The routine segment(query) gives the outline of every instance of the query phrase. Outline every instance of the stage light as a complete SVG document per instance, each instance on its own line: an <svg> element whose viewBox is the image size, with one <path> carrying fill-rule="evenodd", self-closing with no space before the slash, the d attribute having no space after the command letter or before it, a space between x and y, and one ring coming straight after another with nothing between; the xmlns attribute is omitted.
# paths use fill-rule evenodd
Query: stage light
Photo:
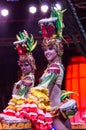
<svg viewBox="0 0 86 130"><path fill-rule="evenodd" d="M37 10L35 6L31 6L29 9L29 12L34 14L34 12L35 14Z"/></svg>
<svg viewBox="0 0 86 130"><path fill-rule="evenodd" d="M9 13L10 12L6 9L2 9L1 12L2 17L3 16L7 16Z"/></svg>
<svg viewBox="0 0 86 130"><path fill-rule="evenodd" d="M52 130L56 130L56 129L53 125Z"/></svg>
<svg viewBox="0 0 86 130"><path fill-rule="evenodd" d="M48 11L49 7L46 5L42 5L41 7L41 11L45 13Z"/></svg>

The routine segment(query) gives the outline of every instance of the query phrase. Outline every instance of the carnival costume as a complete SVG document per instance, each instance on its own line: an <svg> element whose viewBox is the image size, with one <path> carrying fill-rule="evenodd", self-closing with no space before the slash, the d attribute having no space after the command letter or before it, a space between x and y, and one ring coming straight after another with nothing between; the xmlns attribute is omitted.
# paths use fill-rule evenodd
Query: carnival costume
<svg viewBox="0 0 86 130"><path fill-rule="evenodd" d="M60 107L63 103L60 104L60 100L58 103L57 100L58 96L55 95L59 94L56 92L58 91L56 85L60 87L58 88L61 88L61 86L64 74L64 67L61 62L61 58L63 54L63 46L61 40L63 39L62 34L62 30L64 26L63 22L62 21L63 12L61 11L56 11L53 7L52 10L51 17L49 18L43 19L39 21L40 26L42 31L43 38L44 38L42 43L42 47L45 47L51 45L55 48L59 57L59 61L53 62L50 64L48 64L47 68L44 72L44 73L40 79L40 83L34 88L32 88L30 92L26 102L24 103L22 108L19 113L20 113L19 117L24 118L28 120L29 118L32 122L32 130L50 130L52 127L52 122L53 124L52 117L59 116L60 111L58 111ZM67 97L68 94L66 93L63 94L66 95L61 97L62 101L63 101L65 96ZM54 86L52 89L52 85Z"/></svg>
<svg viewBox="0 0 86 130"><path fill-rule="evenodd" d="M20 31L18 36L17 34L17 37L18 41L14 42L14 46L15 45L19 55L19 59L18 63L21 68L22 63L23 63L27 66L29 63L31 66L32 70L31 72L24 75L25 74L22 74L21 79L16 83L15 84L13 89L12 98L11 100L10 98L10 100L7 107L3 110L3 114L5 114L11 116L16 116L16 115L21 108L23 103L27 97L28 93L33 86L34 88L35 76L34 78L34 73L36 68L35 61L33 57L31 52L35 49L37 42L34 42L34 40L32 34L30 38L29 36L25 30L23 30L25 31L21 33Z"/></svg>
<svg viewBox="0 0 86 130"><path fill-rule="evenodd" d="M21 120L21 118L17 118L19 114L20 109L22 108L22 104L26 101L26 99L28 96L30 89L34 87L35 79L34 75L35 73L36 66L35 64L35 60L32 54L32 52L35 48L37 44L37 40L35 43L34 40L33 36L32 34L28 35L28 34L24 29L24 32L18 32L20 33L16 36L18 41L14 42L15 47L16 45L16 50L18 51L19 57L18 65L19 65L21 69L23 65L25 67L22 72L22 75L20 79L17 83L14 84L13 92L12 93L12 97L8 103L8 106L2 111L4 112L0 114L0 129L27 129L31 128L31 122L29 119L28 121L22 118ZM25 69L26 68L28 69Z"/></svg>
<svg viewBox="0 0 86 130"><path fill-rule="evenodd" d="M61 62L61 58L63 54L63 45L61 41L63 39L62 34L62 30L64 26L62 16L63 18L63 11L56 11L52 6L51 17L49 18L43 19L39 21L40 26L42 31L43 39L44 37L42 44L43 47L50 46L52 45L57 52L59 59L60 60L48 64L47 68L44 72L44 73L40 79L40 83L35 87L32 87L29 92L27 99L24 101L22 106L20 110L16 112L16 117L18 117L22 119L31 120L32 124L32 130L51 130L52 128L52 124L53 122L52 117L59 116L60 110L60 108L63 103L60 103L60 97L58 102L58 94L61 94L57 92L59 87L60 90L64 74L64 67ZM66 94L64 93L61 98L62 102L67 96L67 92ZM56 87L58 86L58 88Z"/></svg>
<svg viewBox="0 0 86 130"><path fill-rule="evenodd" d="M35 130L50 130L52 127L52 116L51 112L52 106L51 108L52 101L49 96L49 89L48 87L54 83L56 83L61 86L62 81L63 77L63 73L64 68L62 64L58 62L56 62L51 64L50 64L45 71L43 75L40 79L40 82L36 87L32 88L26 101L23 105L23 106L19 113L20 113L19 117L24 118L28 120L29 118L32 122L32 129ZM43 36L45 37L43 41L43 46L45 43L45 46L54 43L52 44L56 44L59 48L60 51L58 51L60 57L62 56L63 52L63 46L59 44L58 45L58 41L60 44L60 40L56 39L57 35L53 35L54 37L54 39L52 39L52 34L54 34L55 28L55 27L52 22L50 25L49 23L49 30L50 28L48 35L46 31L47 30L44 24L43 23L42 30ZM57 18L50 18L51 23L53 19L54 24L56 24ZM58 84L56 80L58 76L59 83ZM62 34L58 32L58 36ZM60 29L64 27L63 26L62 24ZM44 19L45 21L46 24L46 19ZM39 24L41 22L40 20ZM50 38L51 36L51 40ZM50 37L47 37L48 36Z"/></svg>

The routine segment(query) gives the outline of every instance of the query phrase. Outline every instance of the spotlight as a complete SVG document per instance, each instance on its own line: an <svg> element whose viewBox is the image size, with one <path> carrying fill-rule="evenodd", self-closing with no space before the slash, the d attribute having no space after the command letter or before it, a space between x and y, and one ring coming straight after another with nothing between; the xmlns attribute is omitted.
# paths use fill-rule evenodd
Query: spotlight
<svg viewBox="0 0 86 130"><path fill-rule="evenodd" d="M29 9L29 12L34 14L34 12L35 14L37 10L35 6L31 6Z"/></svg>
<svg viewBox="0 0 86 130"><path fill-rule="evenodd" d="M3 16L7 16L9 13L7 9L3 9L2 11L1 9L1 15Z"/></svg>
<svg viewBox="0 0 86 130"><path fill-rule="evenodd" d="M56 130L56 129L53 125L52 130Z"/></svg>
<svg viewBox="0 0 86 130"><path fill-rule="evenodd" d="M42 5L41 7L41 11L45 13L46 13L49 7L46 5Z"/></svg>

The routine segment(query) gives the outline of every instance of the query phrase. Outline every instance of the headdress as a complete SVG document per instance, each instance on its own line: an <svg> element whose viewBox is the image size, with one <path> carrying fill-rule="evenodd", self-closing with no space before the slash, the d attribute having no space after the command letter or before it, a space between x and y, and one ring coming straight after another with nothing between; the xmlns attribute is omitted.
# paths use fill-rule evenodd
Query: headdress
<svg viewBox="0 0 86 130"><path fill-rule="evenodd" d="M43 38L42 46L47 46L53 44L51 45L57 46L54 48L57 48L58 54L60 56L62 56L63 52L63 46L61 40L63 39L62 32L64 26L63 19L63 12L65 11L57 10L55 9L57 8L51 7L51 14L49 18L47 18L39 20L39 22L38 22L40 26Z"/></svg>
<svg viewBox="0 0 86 130"><path fill-rule="evenodd" d="M24 30L23 32L19 32L18 36L17 34L16 37L18 41L16 41L12 44L16 45L16 48L18 52L19 56L19 63L22 62L28 61L31 65L34 71L36 68L35 61L32 55L32 52L35 48L37 44L37 41L34 42L34 39L32 34L30 34L30 37L27 32L27 31Z"/></svg>
<svg viewBox="0 0 86 130"><path fill-rule="evenodd" d="M44 39L45 38L56 38L56 37L60 39L62 39L62 31L64 26L63 19L63 14L64 10L60 11L62 10L57 10L57 8L51 7L51 14L49 18L45 18L38 21L40 22L38 22L41 28L42 34Z"/></svg>

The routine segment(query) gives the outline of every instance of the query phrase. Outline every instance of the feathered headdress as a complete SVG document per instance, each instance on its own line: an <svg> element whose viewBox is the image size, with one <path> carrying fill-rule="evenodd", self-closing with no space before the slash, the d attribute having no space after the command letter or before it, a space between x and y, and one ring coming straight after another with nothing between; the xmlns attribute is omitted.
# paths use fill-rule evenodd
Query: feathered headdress
<svg viewBox="0 0 86 130"><path fill-rule="evenodd" d="M24 32L19 32L18 36L17 34L16 37L18 41L16 41L15 40L14 45L16 45L16 49L17 49L19 55L22 55L27 53L31 53L35 48L37 44L37 40L35 43L34 40L33 36L31 33L29 37L28 33L24 30Z"/></svg>
<svg viewBox="0 0 86 130"><path fill-rule="evenodd" d="M19 33L20 34L16 35L17 41L13 42L14 46L15 45L19 55L19 61L22 62L26 61L26 60L31 64L34 69L36 68L35 63L35 61L32 55L32 51L36 48L37 42L38 41L34 41L34 38L32 34L30 34L30 37L27 32L27 31L24 30L23 32L19 32Z"/></svg>
<svg viewBox="0 0 86 130"><path fill-rule="evenodd" d="M60 39L62 39L62 31L64 26L63 19L63 14L64 10L60 11L62 10L57 10L56 8L52 7L51 8L51 13L50 18L47 18L39 20L39 22L38 22L41 28L42 34L44 38L56 38L56 37Z"/></svg>
<svg viewBox="0 0 86 130"><path fill-rule="evenodd" d="M57 8L53 7L51 7L51 14L49 18L47 18L39 20L39 22L38 22L40 26L43 37L42 47L43 46L48 46L52 44L52 46L53 44L55 48L58 53L58 57L59 56L61 57L63 54L64 48L63 50L63 45L61 41L63 40L61 39L65 40L64 39L62 35L62 31L64 27L63 18L63 14L65 10L58 10Z"/></svg>

